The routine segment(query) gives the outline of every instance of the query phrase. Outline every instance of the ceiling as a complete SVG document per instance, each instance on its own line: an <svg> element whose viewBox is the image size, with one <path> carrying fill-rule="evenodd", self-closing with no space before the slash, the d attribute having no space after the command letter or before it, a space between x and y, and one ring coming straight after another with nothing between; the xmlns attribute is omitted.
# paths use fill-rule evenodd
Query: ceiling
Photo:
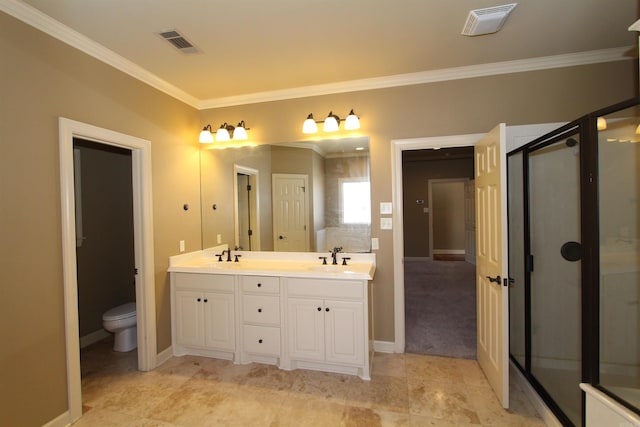
<svg viewBox="0 0 640 427"><path fill-rule="evenodd" d="M105 48L108 58L127 59L121 68L134 68L132 74L194 105L202 108L376 87L392 86L422 79L446 79L475 70L492 73L497 62L516 61L525 69L532 59L571 54L557 59L571 61L574 54L589 52L596 62L634 55L637 33L626 30L638 17L638 0L520 0L502 29L494 34L472 37L460 35L469 10L510 3L498 0L403 0L396 2L377 0L92 0L0 0L5 9L18 9L27 14L35 8L55 20L46 22L45 27L60 23L67 27L87 37L80 45L95 42ZM196 54L186 55L161 38L158 32L176 29L200 51Z"/></svg>

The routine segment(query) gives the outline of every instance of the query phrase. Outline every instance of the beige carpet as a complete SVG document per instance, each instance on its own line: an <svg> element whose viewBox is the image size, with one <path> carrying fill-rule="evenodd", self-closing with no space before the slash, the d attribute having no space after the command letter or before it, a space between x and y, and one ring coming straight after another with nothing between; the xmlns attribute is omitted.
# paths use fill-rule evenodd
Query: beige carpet
<svg viewBox="0 0 640 427"><path fill-rule="evenodd" d="M476 359L476 312L475 265L462 261L405 261L405 332L406 352L412 353L471 359Z"/></svg>

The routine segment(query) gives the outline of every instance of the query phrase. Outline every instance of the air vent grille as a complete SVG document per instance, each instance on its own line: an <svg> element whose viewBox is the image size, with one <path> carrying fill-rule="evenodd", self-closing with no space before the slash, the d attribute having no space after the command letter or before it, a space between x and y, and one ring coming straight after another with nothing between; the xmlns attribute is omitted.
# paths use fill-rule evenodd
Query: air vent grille
<svg viewBox="0 0 640 427"><path fill-rule="evenodd" d="M170 30L157 33L172 45L183 53L190 54L199 53L198 49L176 30Z"/></svg>
<svg viewBox="0 0 640 427"><path fill-rule="evenodd" d="M462 32L463 35L472 36L494 33L500 30L511 12L516 7L517 3L504 5L481 9L471 10L464 25Z"/></svg>

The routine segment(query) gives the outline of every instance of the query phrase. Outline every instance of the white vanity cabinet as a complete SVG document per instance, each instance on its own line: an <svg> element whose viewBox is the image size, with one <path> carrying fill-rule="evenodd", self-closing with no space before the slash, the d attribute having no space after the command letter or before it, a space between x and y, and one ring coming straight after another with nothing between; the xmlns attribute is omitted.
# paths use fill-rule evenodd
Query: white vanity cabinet
<svg viewBox="0 0 640 427"><path fill-rule="evenodd" d="M216 275L181 273L172 276L172 304L174 313L173 326L173 351L175 355L196 354L232 359L235 352L235 318L234 275Z"/></svg>
<svg viewBox="0 0 640 427"><path fill-rule="evenodd" d="M296 253L272 254L245 252L240 263L217 263L214 258L198 253L182 255L170 258L172 326L172 353L177 356L191 354L232 360L236 363L268 363L285 370L308 369L357 375L363 379L369 380L373 351L372 280L375 269L375 254L349 254L353 262L347 266L325 266L318 262L318 254Z"/></svg>
<svg viewBox="0 0 640 427"><path fill-rule="evenodd" d="M242 348L241 363L247 363L252 361L277 364L281 353L281 337L280 278L267 276L239 276L241 298Z"/></svg>
<svg viewBox="0 0 640 427"><path fill-rule="evenodd" d="M354 281L299 278L286 278L287 332L287 364L289 368L305 368L356 374L365 379L369 379L371 355L373 349L369 333L370 329L368 312L370 295L369 287L366 281Z"/></svg>

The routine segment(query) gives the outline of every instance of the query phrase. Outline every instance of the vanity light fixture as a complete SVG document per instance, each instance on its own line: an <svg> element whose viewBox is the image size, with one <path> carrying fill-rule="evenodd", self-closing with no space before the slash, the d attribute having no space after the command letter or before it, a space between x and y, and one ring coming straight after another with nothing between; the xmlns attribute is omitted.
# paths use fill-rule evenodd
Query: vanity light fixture
<svg viewBox="0 0 640 427"><path fill-rule="evenodd" d="M323 123L323 132L335 132L339 130L339 122L344 121L345 123L344 130L356 130L360 128L359 118L354 112L352 108L346 119L342 119L331 111L329 113L324 122L320 121L315 121L312 112L308 115L303 124L302 132L306 134L311 134L319 132L318 131L317 123Z"/></svg>
<svg viewBox="0 0 640 427"><path fill-rule="evenodd" d="M607 129L607 123L605 118L603 117L598 117L597 120L597 130L603 130Z"/></svg>
<svg viewBox="0 0 640 427"><path fill-rule="evenodd" d="M229 141L232 139L236 141L244 140L248 140L247 130L250 129L246 127L244 120L241 120L236 127L230 125L225 122L220 126L216 132L215 137L215 142L224 142ZM211 125L207 124L200 133L199 140L200 143L210 143L214 142Z"/></svg>

